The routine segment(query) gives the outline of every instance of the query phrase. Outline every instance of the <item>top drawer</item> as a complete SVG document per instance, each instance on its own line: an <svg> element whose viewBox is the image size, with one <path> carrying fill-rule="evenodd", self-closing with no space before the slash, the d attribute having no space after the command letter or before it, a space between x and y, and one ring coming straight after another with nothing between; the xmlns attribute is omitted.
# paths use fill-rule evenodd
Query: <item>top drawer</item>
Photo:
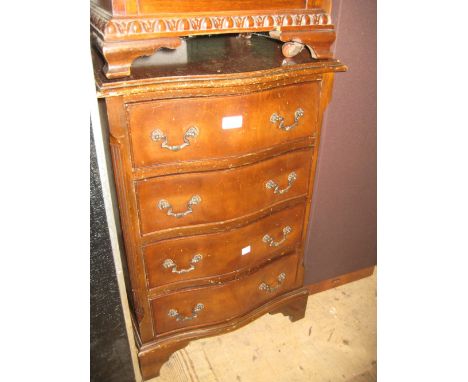
<svg viewBox="0 0 468 382"><path fill-rule="evenodd" d="M318 106L320 81L293 85L244 95L161 100L127 105L133 160L133 167L144 167L177 162L221 158L242 155L263 150L274 145L313 135L317 127Z"/></svg>

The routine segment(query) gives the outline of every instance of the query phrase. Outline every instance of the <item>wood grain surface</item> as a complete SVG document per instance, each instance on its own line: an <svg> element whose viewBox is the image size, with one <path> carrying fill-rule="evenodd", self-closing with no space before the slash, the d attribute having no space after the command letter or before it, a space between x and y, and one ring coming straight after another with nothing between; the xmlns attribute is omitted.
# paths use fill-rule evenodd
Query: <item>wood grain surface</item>
<svg viewBox="0 0 468 382"><path fill-rule="evenodd" d="M216 285L188 290L182 290L172 294L160 297L151 301L156 333L156 335L172 331L179 331L187 327L194 328L220 323L236 317L240 317L278 295L289 291L297 286L297 267L299 259L297 255L293 254L278 259L246 277ZM197 318L187 319L193 316L193 310L196 305L201 303L205 307L197 313ZM180 315L180 321L168 314L171 309L175 309ZM264 282L271 286L272 290L263 290L258 287ZM278 282L278 276L284 273L285 277L283 282Z"/></svg>
<svg viewBox="0 0 468 382"><path fill-rule="evenodd" d="M186 346L191 340L225 333L251 322L264 314L281 312L293 321L304 317L308 291L303 285L303 251L312 194L323 113L330 99L334 72L347 69L336 60L318 63L312 62L284 67L275 54L269 55L262 38L226 40L212 39L211 49L216 52L218 41L232 52L249 50L253 61L259 64L251 73L242 72L227 54L224 58L231 72L199 75L201 57L194 54L184 67L175 69L176 76L158 77L159 67L150 66L140 69L141 79L128 81L99 79L97 83L106 99L111 150L131 286L132 305L141 372L145 379L157 375L162 365L173 352ZM222 134L222 116L237 116L243 119L242 126ZM195 120L199 133L188 137L182 135ZM249 245L252 257L238 258ZM172 150L166 147L183 143L184 147ZM262 50L250 49L257 41ZM154 128L165 132L154 135ZM194 260L200 249L202 256ZM212 260L216 251L216 265Z"/></svg>
<svg viewBox="0 0 468 382"><path fill-rule="evenodd" d="M186 174L152 178L137 182L135 187L138 203L142 234L172 229L174 235L180 230L187 226L218 222L239 218L287 200L306 195L308 190L311 150L304 150L277 157L251 165L228 170ZM269 180L275 181L281 191L287 190L282 194L266 187ZM195 205L188 207L189 202L195 196L199 196L199 202ZM161 208L160 201L165 200L172 206L167 208ZM191 212L184 216L178 217L168 214L172 208L172 214ZM287 180L291 173L297 174L295 180Z"/></svg>
<svg viewBox="0 0 468 382"><path fill-rule="evenodd" d="M320 82L313 82L276 88L271 90L235 96L206 97L177 99L131 104L127 108L132 146L133 160L135 167L144 167L164 163L216 159L241 155L257 151L283 143L314 135L317 128L318 106L320 90ZM190 128L197 128L197 136L188 139L189 145L177 151L162 147L164 139L152 140L153 131L158 130L165 135L168 146L177 146L184 143L184 136ZM296 126L288 131L279 128L280 123L271 122L271 117L275 114L284 119L284 126ZM302 109L303 115L295 122L295 112ZM229 125L229 119L235 117L237 124ZM226 128L230 126L237 126L234 128Z"/></svg>
<svg viewBox="0 0 468 382"><path fill-rule="evenodd" d="M204 285L235 277L238 273L259 265L271 259L292 251L302 242L302 228L305 207L300 204L294 207L279 212L240 228L213 234L191 236L180 238L160 241L144 247L144 255L149 293L159 293L174 290L178 288L196 285ZM288 225L292 230L280 246L270 246L262 240L267 233L277 240L282 240L282 229ZM168 258L175 263L174 267L165 268L164 263ZM192 264L192 259L197 255L201 255L201 260ZM174 272L174 270L189 270L192 266L193 270L181 273Z"/></svg>
<svg viewBox="0 0 468 382"><path fill-rule="evenodd" d="M331 46L336 37L330 15L330 0L307 1L303 0L272 0L264 1L242 0L237 1L181 0L168 1L148 0L115 0L111 3L97 0L91 2L90 22L93 43L108 63L101 70L108 79L131 76L130 66L138 56L147 56L162 47L173 48L180 45L180 36L208 35L234 33L249 34L255 32L280 32L278 37L290 45L306 44L314 58L330 58L332 54ZM281 35L282 30L300 33L301 38L296 35ZM289 54L291 49L285 49Z"/></svg>

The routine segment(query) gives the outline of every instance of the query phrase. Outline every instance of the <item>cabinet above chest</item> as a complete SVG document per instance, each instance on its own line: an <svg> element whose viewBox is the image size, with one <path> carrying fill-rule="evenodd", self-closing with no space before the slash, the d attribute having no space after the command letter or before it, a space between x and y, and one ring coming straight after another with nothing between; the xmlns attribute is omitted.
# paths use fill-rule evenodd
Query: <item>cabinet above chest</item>
<svg viewBox="0 0 468 382"><path fill-rule="evenodd" d="M108 63L102 70L108 78L129 77L131 63L138 57L150 55L161 48L178 49L182 43L181 37L188 36L236 33L247 34L254 33L268 33L271 37L284 42L283 53L286 57L293 57L306 46L314 58L326 59L333 56L331 46L335 39L335 30L330 16L331 0L267 0L263 1L245 0L232 1L228 0L215 1L210 0L91 0L91 30L93 42Z"/></svg>

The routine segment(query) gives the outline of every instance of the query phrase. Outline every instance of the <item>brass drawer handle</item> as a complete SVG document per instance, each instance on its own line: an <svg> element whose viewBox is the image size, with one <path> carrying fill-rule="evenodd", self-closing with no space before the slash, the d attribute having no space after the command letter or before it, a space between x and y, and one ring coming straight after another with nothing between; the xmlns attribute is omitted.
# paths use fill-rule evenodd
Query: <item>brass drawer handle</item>
<svg viewBox="0 0 468 382"><path fill-rule="evenodd" d="M190 316L183 316L175 309L170 309L167 316L176 318L176 321L183 321L192 320L198 317L198 313L202 310L204 309L204 305L201 303L199 303L193 308L192 313Z"/></svg>
<svg viewBox="0 0 468 382"><path fill-rule="evenodd" d="M161 147L173 151L178 151L190 145L189 138L195 138L199 135L199 131L197 127L191 126L185 133L183 139L184 143L177 145L172 146L167 144L167 138L161 130L157 129L152 132L151 137L153 141L157 141L162 140Z"/></svg>
<svg viewBox="0 0 468 382"><path fill-rule="evenodd" d="M271 236L267 234L263 237L262 241L267 244L271 247L277 247L283 243L286 239L288 234L292 232L292 228L289 226L287 226L283 228L283 238L280 240L276 242L275 242Z"/></svg>
<svg viewBox="0 0 468 382"><path fill-rule="evenodd" d="M196 254L192 259L190 263L190 267L188 268L177 270L177 266L173 260L172 259L168 259L164 260L163 265L164 268L167 269L172 268L172 273L182 274L183 273L187 273L193 271L195 268L195 264L201 261L202 259L202 255L200 254Z"/></svg>
<svg viewBox="0 0 468 382"><path fill-rule="evenodd" d="M184 217L185 216L193 212L192 208L193 206L198 204L202 201L200 196L198 195L197 195L192 196L192 197L187 204L187 210L182 212L174 213L171 205L167 200L163 199L159 200L158 206L160 210L168 209L167 214L168 216L172 216L178 218Z"/></svg>
<svg viewBox="0 0 468 382"><path fill-rule="evenodd" d="M275 194L283 194L289 191L293 184L296 180L297 179L297 175L295 172L291 172L288 176L288 185L285 189L280 189L278 184L274 181L270 179L265 184L266 188L269 189L273 189Z"/></svg>
<svg viewBox="0 0 468 382"><path fill-rule="evenodd" d="M279 122L279 128L285 131L288 131L294 128L298 125L299 118L301 118L304 114L304 112L302 108L298 108L295 112L294 117L294 123L288 126L284 126L284 117L281 116L276 113L272 114L270 118L270 122L274 123L274 124Z"/></svg>
<svg viewBox="0 0 468 382"><path fill-rule="evenodd" d="M264 282L262 282L259 286L259 290L271 293L275 291L280 288L286 278L286 276L284 272L282 273L280 273L277 278L277 285L273 287L268 284Z"/></svg>

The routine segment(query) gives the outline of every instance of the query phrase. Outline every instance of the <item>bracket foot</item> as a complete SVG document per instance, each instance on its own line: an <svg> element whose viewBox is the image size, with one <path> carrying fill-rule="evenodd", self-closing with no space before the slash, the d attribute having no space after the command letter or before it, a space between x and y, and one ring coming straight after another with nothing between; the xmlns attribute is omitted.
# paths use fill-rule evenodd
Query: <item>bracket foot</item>
<svg viewBox="0 0 468 382"><path fill-rule="evenodd" d="M101 40L97 35L93 34L96 45L107 63L103 69L104 74L108 79L112 79L130 76L131 72L130 70L132 62L139 57L144 56L149 56L155 53L158 49L164 48L175 49L180 46L182 41L180 37L166 37L147 40L129 41L109 42Z"/></svg>

